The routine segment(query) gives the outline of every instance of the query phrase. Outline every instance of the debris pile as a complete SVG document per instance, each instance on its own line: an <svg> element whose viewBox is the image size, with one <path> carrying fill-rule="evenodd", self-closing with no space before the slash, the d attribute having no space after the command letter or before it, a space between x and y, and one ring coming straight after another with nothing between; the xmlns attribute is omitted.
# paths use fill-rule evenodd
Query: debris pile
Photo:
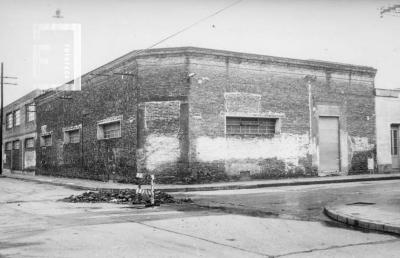
<svg viewBox="0 0 400 258"><path fill-rule="evenodd" d="M72 195L66 198L62 199L62 201L78 203L79 202L88 202L92 203L101 202L105 202L125 204L141 204L150 205L150 191L143 191L138 193L135 189L125 189L123 190L109 190L91 191L87 191L82 194L78 195ZM191 198L181 199L176 199L172 196L164 192L160 191L155 191L155 205L158 205L168 203L181 203L192 202Z"/></svg>

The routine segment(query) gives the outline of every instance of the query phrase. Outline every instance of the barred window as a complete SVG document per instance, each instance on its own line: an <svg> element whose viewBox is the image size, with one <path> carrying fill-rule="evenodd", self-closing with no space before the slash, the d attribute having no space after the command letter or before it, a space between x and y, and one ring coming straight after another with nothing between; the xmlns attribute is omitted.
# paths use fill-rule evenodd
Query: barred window
<svg viewBox="0 0 400 258"><path fill-rule="evenodd" d="M41 135L41 139L40 143L41 147L52 146L52 135L50 134L42 136Z"/></svg>
<svg viewBox="0 0 400 258"><path fill-rule="evenodd" d="M79 143L80 141L80 131L79 129L75 129L73 130L65 131L64 134L64 143Z"/></svg>
<svg viewBox="0 0 400 258"><path fill-rule="evenodd" d="M12 149L12 142L7 142L5 146L5 148L7 151L11 151Z"/></svg>
<svg viewBox="0 0 400 258"><path fill-rule="evenodd" d="M8 113L6 116L6 127L7 129L11 129L13 126L13 115L12 113Z"/></svg>
<svg viewBox="0 0 400 258"><path fill-rule="evenodd" d="M36 107L34 103L33 103L26 105L26 116L27 122L33 121L35 120L36 112Z"/></svg>
<svg viewBox="0 0 400 258"><path fill-rule="evenodd" d="M35 145L34 138L29 138L25 140L25 148L32 148L36 147L33 145Z"/></svg>
<svg viewBox="0 0 400 258"><path fill-rule="evenodd" d="M226 134L244 134L267 135L275 135L276 118L263 118L241 117L226 117Z"/></svg>
<svg viewBox="0 0 400 258"><path fill-rule="evenodd" d="M104 139L116 138L121 137L121 130L120 121L111 123L107 124L104 124L103 127Z"/></svg>
<svg viewBox="0 0 400 258"><path fill-rule="evenodd" d="M20 110L16 110L15 112L14 110L14 124L15 126L19 126L21 124L20 117Z"/></svg>
<svg viewBox="0 0 400 258"><path fill-rule="evenodd" d="M13 149L15 150L19 150L20 148L20 141L18 140L16 141L14 141L13 144Z"/></svg>

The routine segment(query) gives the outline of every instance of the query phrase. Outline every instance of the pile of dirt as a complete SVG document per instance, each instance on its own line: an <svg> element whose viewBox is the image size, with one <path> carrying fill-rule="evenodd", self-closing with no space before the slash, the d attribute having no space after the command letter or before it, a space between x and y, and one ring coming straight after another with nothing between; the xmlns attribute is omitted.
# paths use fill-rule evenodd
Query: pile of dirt
<svg viewBox="0 0 400 258"><path fill-rule="evenodd" d="M66 198L62 199L62 201L77 203L80 202L87 202L91 203L102 202L118 203L123 204L141 204L150 205L150 191L142 191L141 193L137 193L135 189L125 189L123 190L108 190L92 191L88 191L78 195L72 195ZM155 205L170 203L181 203L192 202L191 198L181 199L176 199L172 196L164 192L160 191L155 191Z"/></svg>

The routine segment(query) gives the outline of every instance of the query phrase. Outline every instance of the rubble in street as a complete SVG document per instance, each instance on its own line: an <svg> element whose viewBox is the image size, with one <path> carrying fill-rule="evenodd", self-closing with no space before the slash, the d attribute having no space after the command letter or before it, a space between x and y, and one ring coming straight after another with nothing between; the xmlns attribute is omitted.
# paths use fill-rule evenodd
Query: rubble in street
<svg viewBox="0 0 400 258"><path fill-rule="evenodd" d="M109 190L91 191L87 191L81 194L77 195L72 195L61 200L61 201L77 203L80 202L86 202L93 203L104 202L124 204L139 204L150 205L150 194L147 190L142 193L138 193L135 189L125 189L123 190ZM193 201L189 198L181 199L176 199L172 196L164 192L160 191L155 191L154 202L155 205L165 204L172 203L190 203Z"/></svg>

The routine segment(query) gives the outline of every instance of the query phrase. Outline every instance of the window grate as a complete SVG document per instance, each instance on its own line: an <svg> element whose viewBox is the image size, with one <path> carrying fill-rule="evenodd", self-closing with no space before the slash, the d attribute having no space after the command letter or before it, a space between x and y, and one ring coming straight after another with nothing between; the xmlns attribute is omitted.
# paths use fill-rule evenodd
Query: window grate
<svg viewBox="0 0 400 258"><path fill-rule="evenodd" d="M226 117L226 130L227 134L245 134L268 135L274 135L275 133L276 119L272 118L255 118L233 117Z"/></svg>
<svg viewBox="0 0 400 258"><path fill-rule="evenodd" d="M120 121L112 123L103 125L104 139L116 138L121 137L121 132Z"/></svg>

